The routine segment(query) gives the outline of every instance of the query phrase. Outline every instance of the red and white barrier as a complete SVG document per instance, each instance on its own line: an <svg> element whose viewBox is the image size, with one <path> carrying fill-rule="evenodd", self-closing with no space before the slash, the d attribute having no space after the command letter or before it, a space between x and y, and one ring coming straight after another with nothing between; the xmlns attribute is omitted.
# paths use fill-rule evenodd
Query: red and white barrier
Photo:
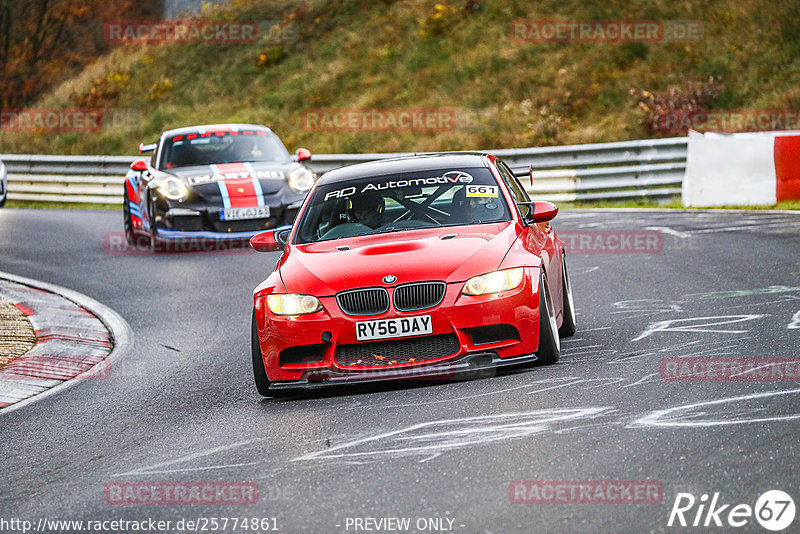
<svg viewBox="0 0 800 534"><path fill-rule="evenodd" d="M683 205L687 207L700 207L748 205L772 205L784 200L800 199L800 131L761 132L736 134L701 133L690 131L689 135L686 173L682 190Z"/></svg>

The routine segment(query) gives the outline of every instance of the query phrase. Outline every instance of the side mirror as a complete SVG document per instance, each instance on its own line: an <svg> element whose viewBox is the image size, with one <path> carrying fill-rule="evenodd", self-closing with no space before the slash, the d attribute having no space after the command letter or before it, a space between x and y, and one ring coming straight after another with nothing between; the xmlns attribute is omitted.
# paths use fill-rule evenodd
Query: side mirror
<svg viewBox="0 0 800 534"><path fill-rule="evenodd" d="M286 246L289 235L291 231L291 226L283 226L272 230L261 232L255 235L250 238L250 246L255 250L259 252L273 252L283 250Z"/></svg>
<svg viewBox="0 0 800 534"><path fill-rule="evenodd" d="M272 252L280 250L281 247L274 237L274 231L264 231L266 232L261 232L255 235L250 238L250 246L255 250L259 252Z"/></svg>
<svg viewBox="0 0 800 534"><path fill-rule="evenodd" d="M311 151L305 148L299 148L296 153L297 157L297 162L301 162L305 160L310 160L312 156L312 155Z"/></svg>
<svg viewBox="0 0 800 534"><path fill-rule="evenodd" d="M154 151L157 147L157 143L154 143L150 144L140 144L139 147L139 154L142 154Z"/></svg>
<svg viewBox="0 0 800 534"><path fill-rule="evenodd" d="M553 203L545 201L536 201L532 202L521 202L518 204L529 206L532 213L525 217L525 223L541 223L550 221L556 217L559 208Z"/></svg>
<svg viewBox="0 0 800 534"><path fill-rule="evenodd" d="M147 165L145 161L143 160L135 160L130 166L131 169L135 171L146 171L147 169Z"/></svg>

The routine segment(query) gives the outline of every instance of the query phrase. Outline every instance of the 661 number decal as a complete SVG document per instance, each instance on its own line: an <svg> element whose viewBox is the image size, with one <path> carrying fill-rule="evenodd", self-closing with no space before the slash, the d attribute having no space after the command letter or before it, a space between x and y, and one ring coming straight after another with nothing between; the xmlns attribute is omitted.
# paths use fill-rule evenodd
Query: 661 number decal
<svg viewBox="0 0 800 534"><path fill-rule="evenodd" d="M484 185L467 185L466 188L466 197L486 197L497 198L499 195L498 190L498 186Z"/></svg>

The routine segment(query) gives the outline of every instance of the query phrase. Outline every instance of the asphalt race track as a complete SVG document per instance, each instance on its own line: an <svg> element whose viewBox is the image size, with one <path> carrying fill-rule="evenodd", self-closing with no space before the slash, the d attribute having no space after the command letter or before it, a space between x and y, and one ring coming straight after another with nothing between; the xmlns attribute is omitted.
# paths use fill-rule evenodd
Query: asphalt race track
<svg viewBox="0 0 800 534"><path fill-rule="evenodd" d="M800 381L796 374L800 343L800 213L588 211L563 211L553 223L574 250L568 257L578 314L578 334L564 342L561 361L552 367L517 370L470 381L363 386L262 402L253 386L249 352L250 293L272 267L278 255L249 253L109 254L107 233L121 233L121 214L108 211L0 210L0 270L64 286L88 295L119 313L132 326L134 342L106 379L81 383L0 417L0 509L4 518L81 520L148 519L273 518L280 532L364 532L378 524L355 519L410 518L410 532L677 532L702 530L666 526L678 493L691 493L699 502L685 513L686 522L694 521L703 493L731 506L718 516L729 532L728 512L739 503L754 507L764 491L781 489L799 502L800 484L796 462L800 452ZM257 503L232 505L114 504L107 490L130 482L251 483L258 488ZM523 488L545 488L544 481L647 481L661 488L655 502L568 502L580 499L556 495L555 502L513 502L516 481L537 481ZM777 360L785 374L735 380L671 380L671 364L709 361ZM751 516L740 532L768 532ZM785 532L800 532L800 517Z"/></svg>

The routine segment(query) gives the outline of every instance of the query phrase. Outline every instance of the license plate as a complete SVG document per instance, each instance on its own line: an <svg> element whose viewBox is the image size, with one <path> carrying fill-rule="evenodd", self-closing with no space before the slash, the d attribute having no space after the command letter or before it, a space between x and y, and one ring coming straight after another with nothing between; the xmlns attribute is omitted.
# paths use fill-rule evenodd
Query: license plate
<svg viewBox="0 0 800 534"><path fill-rule="evenodd" d="M242 220L249 219L270 218L270 210L269 206L259 206L257 207L237 208L225 209L220 212L220 219L225 221L232 220Z"/></svg>
<svg viewBox="0 0 800 534"><path fill-rule="evenodd" d="M370 321L356 322L356 336L358 341L392 338L428 334L433 333L431 315L423 316L403 317Z"/></svg>

